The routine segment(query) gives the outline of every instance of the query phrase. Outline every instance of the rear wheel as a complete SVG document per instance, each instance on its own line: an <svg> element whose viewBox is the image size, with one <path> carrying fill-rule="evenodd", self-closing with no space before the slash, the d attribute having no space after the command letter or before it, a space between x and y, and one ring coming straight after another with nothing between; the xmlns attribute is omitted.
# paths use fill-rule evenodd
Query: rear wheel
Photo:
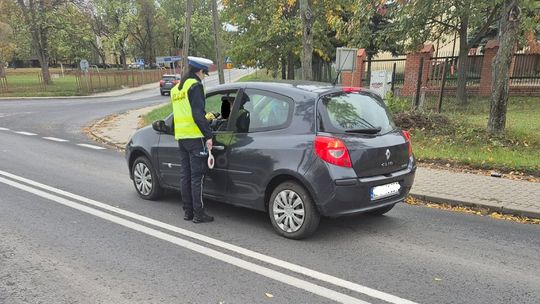
<svg viewBox="0 0 540 304"><path fill-rule="evenodd" d="M274 190L270 198L268 210L271 222L277 233L285 237L293 239L301 239L309 236L317 229L320 220L320 216L311 198L305 188L297 183L292 181L287 181L277 186Z"/></svg>
<svg viewBox="0 0 540 304"><path fill-rule="evenodd" d="M394 204L380 208L369 211L368 214L376 216L380 216L383 215L391 210L396 205Z"/></svg>
<svg viewBox="0 0 540 304"><path fill-rule="evenodd" d="M163 191L160 185L153 167L149 160L146 157L142 156L137 158L134 162L132 167L133 181L136 190L140 197L149 200L154 200L158 198L162 195Z"/></svg>

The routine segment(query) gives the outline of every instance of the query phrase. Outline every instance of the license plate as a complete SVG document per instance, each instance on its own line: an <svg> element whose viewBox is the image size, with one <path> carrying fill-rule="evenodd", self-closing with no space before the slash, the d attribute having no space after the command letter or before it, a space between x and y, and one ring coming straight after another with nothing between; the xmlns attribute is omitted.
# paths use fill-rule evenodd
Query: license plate
<svg viewBox="0 0 540 304"><path fill-rule="evenodd" d="M374 187L371 190L371 200L375 200L395 195L399 194L401 186L398 182L388 184Z"/></svg>

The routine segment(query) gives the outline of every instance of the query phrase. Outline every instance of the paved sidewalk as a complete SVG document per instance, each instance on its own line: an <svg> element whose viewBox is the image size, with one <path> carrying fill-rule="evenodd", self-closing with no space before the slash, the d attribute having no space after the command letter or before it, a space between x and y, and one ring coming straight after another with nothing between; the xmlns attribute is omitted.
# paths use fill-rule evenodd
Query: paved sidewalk
<svg viewBox="0 0 540 304"><path fill-rule="evenodd" d="M437 203L443 203L454 205L485 208L489 210L503 213L521 215L529 217L540 218L540 183L513 180L468 173L460 173L444 170L419 167L417 171L415 183L411 192L411 196ZM123 149L131 134L137 130L140 116L145 114L157 106L152 106L141 109L129 111L121 115L104 119L91 126L91 133L100 140L114 146L119 149Z"/></svg>

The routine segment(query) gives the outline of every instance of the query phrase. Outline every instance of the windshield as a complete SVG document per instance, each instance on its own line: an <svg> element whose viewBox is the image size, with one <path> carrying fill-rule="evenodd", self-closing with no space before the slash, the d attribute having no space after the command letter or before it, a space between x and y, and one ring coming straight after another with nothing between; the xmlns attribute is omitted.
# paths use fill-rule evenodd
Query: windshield
<svg viewBox="0 0 540 304"><path fill-rule="evenodd" d="M362 92L352 92L350 93L341 92L322 96L319 104L320 126L320 131L333 133L354 132L372 134L380 133L383 134L395 129L391 116L382 102L367 94Z"/></svg>

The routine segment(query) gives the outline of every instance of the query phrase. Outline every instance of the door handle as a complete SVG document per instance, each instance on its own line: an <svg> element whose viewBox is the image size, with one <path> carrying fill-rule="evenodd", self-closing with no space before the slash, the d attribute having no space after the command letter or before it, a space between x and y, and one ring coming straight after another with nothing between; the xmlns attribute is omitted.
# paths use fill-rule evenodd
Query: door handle
<svg viewBox="0 0 540 304"><path fill-rule="evenodd" d="M215 150L220 151L225 150L225 147L223 146L212 146L212 150Z"/></svg>

